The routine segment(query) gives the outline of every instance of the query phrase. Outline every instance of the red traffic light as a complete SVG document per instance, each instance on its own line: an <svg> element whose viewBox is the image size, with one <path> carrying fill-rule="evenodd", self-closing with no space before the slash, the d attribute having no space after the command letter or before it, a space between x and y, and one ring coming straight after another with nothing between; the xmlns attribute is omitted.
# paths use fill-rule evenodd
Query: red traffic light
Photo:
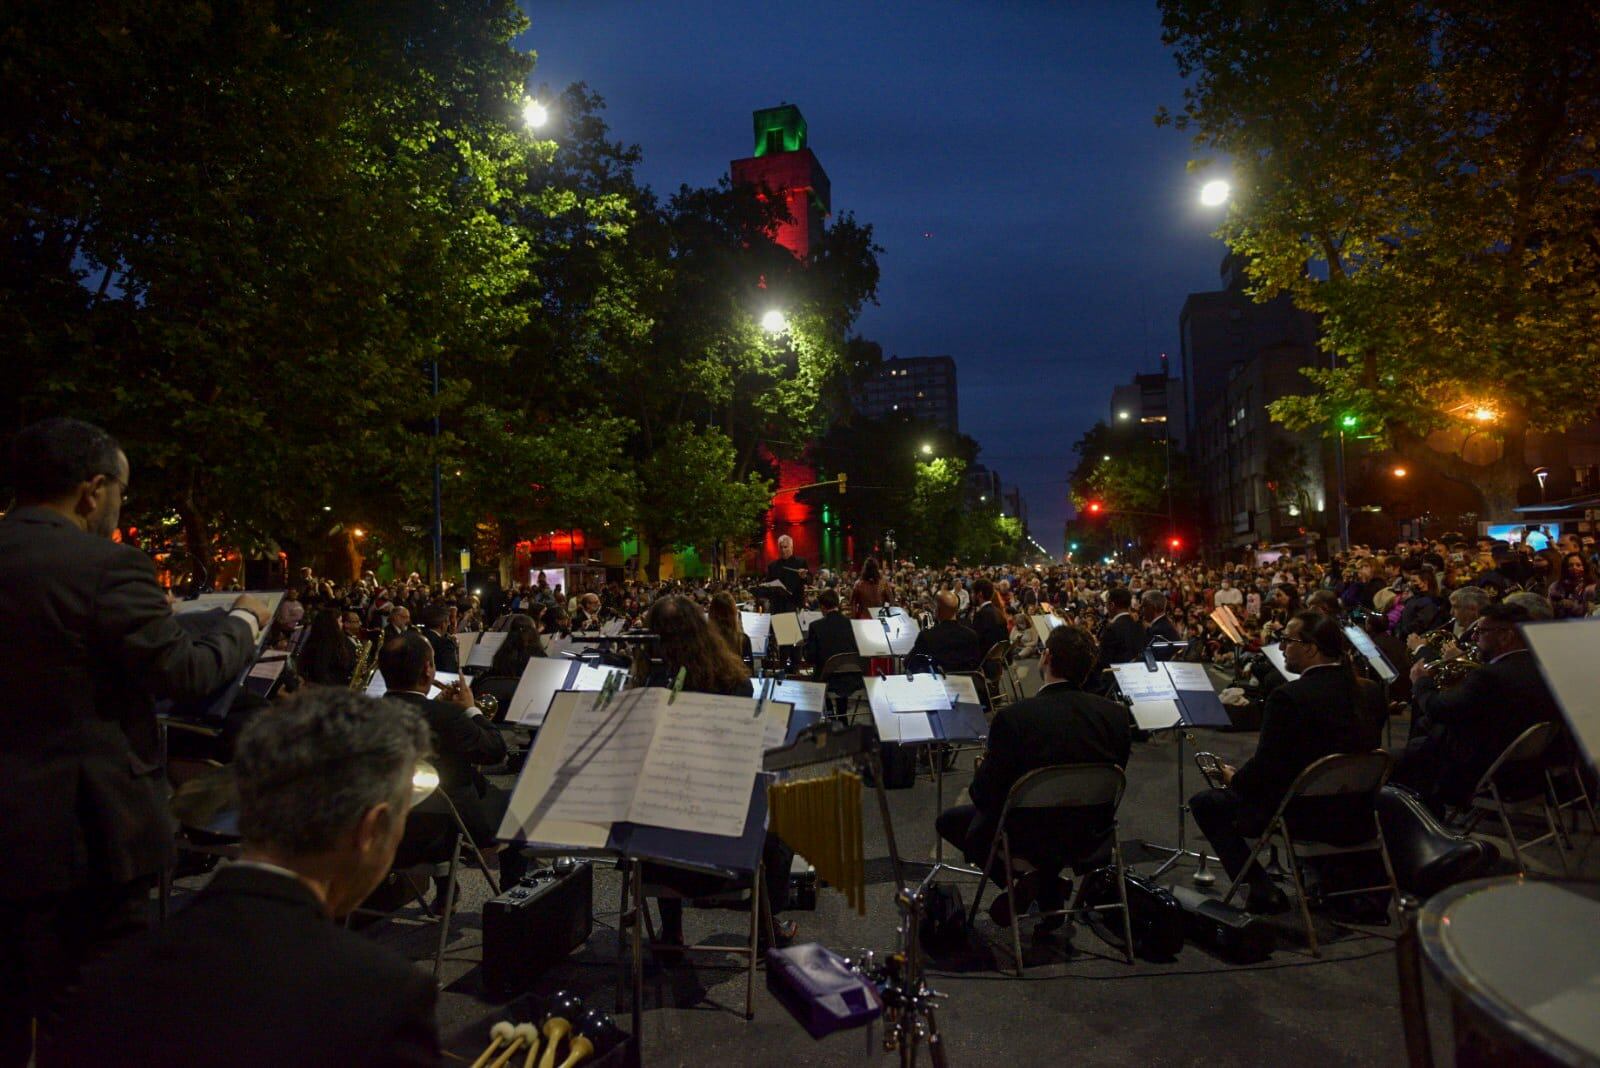
<svg viewBox="0 0 1600 1068"><path fill-rule="evenodd" d="M1172 537L1169 541L1169 546L1174 550L1180 549L1182 545L1181 539L1177 537Z"/></svg>
<svg viewBox="0 0 1600 1068"><path fill-rule="evenodd" d="M1088 513L1092 515L1096 515L1101 513L1103 509L1103 505L1098 501L1089 501L1086 507Z"/></svg>

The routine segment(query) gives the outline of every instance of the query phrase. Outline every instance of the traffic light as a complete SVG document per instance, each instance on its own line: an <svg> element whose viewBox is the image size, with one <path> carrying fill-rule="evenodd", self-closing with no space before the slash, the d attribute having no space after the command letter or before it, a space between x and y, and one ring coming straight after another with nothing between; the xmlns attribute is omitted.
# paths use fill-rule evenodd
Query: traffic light
<svg viewBox="0 0 1600 1068"><path fill-rule="evenodd" d="M1174 536L1169 539L1169 547L1175 551L1180 550L1182 546L1182 542L1181 538Z"/></svg>
<svg viewBox="0 0 1600 1068"><path fill-rule="evenodd" d="M1353 413L1345 413L1340 416L1339 423L1342 430L1352 430L1358 427L1360 423L1359 415Z"/></svg>
<svg viewBox="0 0 1600 1068"><path fill-rule="evenodd" d="M1088 501L1086 507L1087 513L1091 515L1099 515L1103 513L1104 507L1101 501Z"/></svg>
<svg viewBox="0 0 1600 1068"><path fill-rule="evenodd" d="M1069 551L1074 552L1078 551L1079 547L1079 542L1072 542L1069 546Z"/></svg>
<svg viewBox="0 0 1600 1068"><path fill-rule="evenodd" d="M841 496L846 494L847 486L847 474L840 471L837 475L838 486L839 492Z"/></svg>

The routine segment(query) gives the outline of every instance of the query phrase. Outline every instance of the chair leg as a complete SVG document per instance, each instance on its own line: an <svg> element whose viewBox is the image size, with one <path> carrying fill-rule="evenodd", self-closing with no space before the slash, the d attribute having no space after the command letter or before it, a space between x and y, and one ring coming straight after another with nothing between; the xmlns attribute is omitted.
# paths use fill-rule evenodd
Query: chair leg
<svg viewBox="0 0 1600 1068"><path fill-rule="evenodd" d="M1000 845L1000 836L998 832L991 842L991 846L981 872L978 886L969 909L967 920L967 925L970 929L975 921L975 917L982 897L987 885L988 873L993 867L997 851Z"/></svg>
<svg viewBox="0 0 1600 1068"><path fill-rule="evenodd" d="M1402 914L1400 901L1401 897L1391 858L1382 829L1381 821L1374 811L1375 832L1379 845L1380 854L1388 878L1392 909L1396 924L1402 924L1404 919Z"/></svg>
<svg viewBox="0 0 1600 1068"><path fill-rule="evenodd" d="M1556 849L1563 876L1570 874L1570 870L1567 858L1567 850L1571 845L1563 846L1563 834L1557 829L1557 821L1547 798L1542 804L1550 836Z"/></svg>
<svg viewBox="0 0 1600 1068"><path fill-rule="evenodd" d="M751 903L748 946L749 957L748 961L745 1017L747 1021L753 1019L753 993L755 982L759 942L758 931L767 897L765 889L763 866L758 863L754 877Z"/></svg>
<svg viewBox="0 0 1600 1068"><path fill-rule="evenodd" d="M618 968L614 1007L614 1012L620 1013L624 1009L623 993L627 983L629 955L629 925L640 923L640 918L636 915L630 916L630 896L632 871L631 864L624 862L617 866L620 875L619 914L617 930L617 956Z"/></svg>
<svg viewBox="0 0 1600 1068"><path fill-rule="evenodd" d="M1287 826L1283 825L1279 828L1284 838L1291 876L1293 881L1301 915L1307 934L1309 950L1313 957L1320 957L1320 952L1301 875L1300 862Z"/></svg>
<svg viewBox="0 0 1600 1068"><path fill-rule="evenodd" d="M433 974L435 982L439 982L442 966L442 962L447 945L456 901L457 877L462 845L462 836L457 834L447 873L447 879L444 906L441 916L439 938L435 956Z"/></svg>
<svg viewBox="0 0 1600 1068"><path fill-rule="evenodd" d="M1269 843L1272 835L1278 827L1278 823L1274 821L1259 838L1254 845L1245 865L1241 868L1239 873L1231 882L1222 901L1222 905L1229 905L1246 876L1250 873L1262 851Z"/></svg>
<svg viewBox="0 0 1600 1068"><path fill-rule="evenodd" d="M1491 782L1490 787L1492 796L1501 822L1511 848L1515 862L1521 874L1526 875L1527 871L1524 859L1507 811L1495 785Z"/></svg>
<svg viewBox="0 0 1600 1068"><path fill-rule="evenodd" d="M1125 941L1125 954L1127 963L1131 966L1135 964L1134 945L1126 881L1126 872L1120 845L1113 830L1112 846L1114 867L1114 875L1116 879L1121 903Z"/></svg>
<svg viewBox="0 0 1600 1068"><path fill-rule="evenodd" d="M997 835L1001 845L1006 881L1006 892L1011 918L1011 934L1016 963L1016 974L1019 979L1024 976L1024 963L1020 937L1020 929L1022 918L1018 913L1014 890L1016 878L1013 866L1008 836L1003 831Z"/></svg>

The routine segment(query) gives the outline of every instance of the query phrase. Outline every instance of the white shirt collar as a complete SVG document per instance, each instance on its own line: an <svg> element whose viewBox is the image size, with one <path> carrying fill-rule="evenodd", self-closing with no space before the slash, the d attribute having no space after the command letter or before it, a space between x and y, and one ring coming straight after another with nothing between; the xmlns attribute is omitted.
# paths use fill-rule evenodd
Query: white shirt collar
<svg viewBox="0 0 1600 1068"><path fill-rule="evenodd" d="M1489 663L1497 663L1501 660L1507 657L1521 653L1528 653L1531 651L1524 647L1519 647L1507 651L1492 658Z"/></svg>

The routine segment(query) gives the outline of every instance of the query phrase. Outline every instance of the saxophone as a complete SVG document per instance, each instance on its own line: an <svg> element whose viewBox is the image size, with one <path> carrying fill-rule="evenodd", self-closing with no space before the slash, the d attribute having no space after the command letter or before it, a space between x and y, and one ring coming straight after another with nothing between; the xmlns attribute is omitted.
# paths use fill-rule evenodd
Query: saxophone
<svg viewBox="0 0 1600 1068"><path fill-rule="evenodd" d="M365 689L376 663L377 640L375 639L360 646L348 688L354 691L360 691Z"/></svg>

